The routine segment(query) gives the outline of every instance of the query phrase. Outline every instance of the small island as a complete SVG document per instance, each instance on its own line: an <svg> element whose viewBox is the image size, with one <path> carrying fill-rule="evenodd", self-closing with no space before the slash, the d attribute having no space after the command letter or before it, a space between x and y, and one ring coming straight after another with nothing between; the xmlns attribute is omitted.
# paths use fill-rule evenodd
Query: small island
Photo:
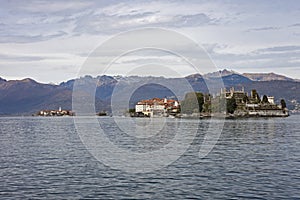
<svg viewBox="0 0 300 200"><path fill-rule="evenodd" d="M35 114L34 116L75 116L75 113L70 110L63 110L60 106L58 110L42 110Z"/></svg>
<svg viewBox="0 0 300 200"><path fill-rule="evenodd" d="M262 100L255 89L252 90L250 95L242 89L237 91L233 87L229 89L222 89L218 95L213 96L209 94L204 94L200 92L193 92L187 93L182 101L178 101L177 99L171 99L163 98L165 99L156 98L138 101L134 109L130 109L130 117L166 117L189 118L204 118L217 117L234 118L257 117L289 117L289 110L287 109L285 100L281 98L280 104L276 104L273 96L269 96L263 95Z"/></svg>

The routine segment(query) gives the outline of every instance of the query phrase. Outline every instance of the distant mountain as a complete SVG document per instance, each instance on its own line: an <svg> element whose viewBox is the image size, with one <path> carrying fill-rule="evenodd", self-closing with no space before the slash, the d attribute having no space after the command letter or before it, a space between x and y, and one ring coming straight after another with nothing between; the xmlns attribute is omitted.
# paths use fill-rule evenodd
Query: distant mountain
<svg viewBox="0 0 300 200"><path fill-rule="evenodd" d="M190 84L193 90L205 93L209 93L206 83L213 83L220 73L225 87L234 87L237 89L244 87L245 91L250 93L251 89L256 89L262 97L264 94L272 96L279 102L281 98L285 99L289 107L293 105L289 102L294 99L300 102L300 83L292 79L288 78L283 79L281 75L265 74L263 79L257 77L254 80L253 76L249 77L249 74L240 74L232 71L225 70L205 75L195 74L183 78L143 77L136 76L124 77L118 76L114 77L110 76L101 76L95 77L87 76L74 80L69 80L58 85L39 83L32 79L14 80L8 81L4 79L0 78L0 115L29 115L43 109L57 109L61 107L65 109L72 109L72 98L73 86L76 80L78 92L84 96L86 93L95 94L96 110L101 111L105 110L110 112L111 98L114 92L122 97L122 92L126 92L126 89L135 85L141 85L132 95L129 104L132 108L138 100L156 97L162 98L164 97L181 99L184 97L175 97L172 91L159 83L166 83L166 85L176 86L184 79ZM96 92L90 90L89 84L97 85ZM113 91L118 84L119 91Z"/></svg>
<svg viewBox="0 0 300 200"><path fill-rule="evenodd" d="M0 76L0 82L6 82L6 80L1 78Z"/></svg>
<svg viewBox="0 0 300 200"><path fill-rule="evenodd" d="M69 98L71 91L64 90L56 86L45 84L38 83L31 79L16 80L8 81L4 81L0 81L0 114L18 114L29 113L35 110L42 108L47 105L47 107L52 108L52 105L56 103L61 104ZM60 96L63 98L58 98Z"/></svg>
<svg viewBox="0 0 300 200"><path fill-rule="evenodd" d="M205 78L213 78L223 76L221 77L225 76L228 76L234 74L240 74L232 70L223 69L225 70L220 70L216 72L208 73L202 76Z"/></svg>
<svg viewBox="0 0 300 200"><path fill-rule="evenodd" d="M72 89L70 88L58 85L46 84L39 83L31 79L16 80L8 81L1 79L0 82L0 115L30 115L35 113L43 109L57 109L61 107L65 109L72 109ZM97 105L103 106L102 101L98 100Z"/></svg>
<svg viewBox="0 0 300 200"><path fill-rule="evenodd" d="M186 77L185 77L189 82L195 90L199 90L205 93L208 93L208 89L206 83L206 81L211 82L217 81L221 77L225 87L233 87L235 86L240 88L241 87L252 82L253 81L246 77L232 71L222 70L224 71L222 71L206 74L202 76L198 74L190 75Z"/></svg>
<svg viewBox="0 0 300 200"><path fill-rule="evenodd" d="M203 75L204 78L210 78L222 76L222 77L232 75L234 74L243 76L253 81L269 81L278 80L293 81L297 81L297 80L281 75L273 73L245 73L241 74L232 70L229 70L225 69L217 72L214 72Z"/></svg>
<svg viewBox="0 0 300 200"><path fill-rule="evenodd" d="M280 75L273 73L243 73L242 75L249 78L250 79L254 81L271 81L275 80L290 81L295 81L294 79L281 75Z"/></svg>
<svg viewBox="0 0 300 200"><path fill-rule="evenodd" d="M227 75L222 77L223 82L226 87L230 86L234 87L232 86L241 86L251 83L252 81L248 78L239 74L230 74L232 75Z"/></svg>

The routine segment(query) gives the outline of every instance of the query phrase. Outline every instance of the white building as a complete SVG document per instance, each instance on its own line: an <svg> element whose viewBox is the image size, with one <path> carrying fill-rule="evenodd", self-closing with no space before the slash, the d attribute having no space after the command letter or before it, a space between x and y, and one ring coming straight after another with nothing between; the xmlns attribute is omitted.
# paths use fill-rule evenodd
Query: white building
<svg viewBox="0 0 300 200"><path fill-rule="evenodd" d="M275 97L271 96L266 97L268 98L268 102L271 104L275 104L274 98Z"/></svg>
<svg viewBox="0 0 300 200"><path fill-rule="evenodd" d="M135 112L138 113L142 113L149 116L157 115L161 115L166 113L168 111L177 112L179 109L179 102L176 100L172 100L164 98L165 99L154 98L153 99L147 100L143 100L137 103L135 107Z"/></svg>

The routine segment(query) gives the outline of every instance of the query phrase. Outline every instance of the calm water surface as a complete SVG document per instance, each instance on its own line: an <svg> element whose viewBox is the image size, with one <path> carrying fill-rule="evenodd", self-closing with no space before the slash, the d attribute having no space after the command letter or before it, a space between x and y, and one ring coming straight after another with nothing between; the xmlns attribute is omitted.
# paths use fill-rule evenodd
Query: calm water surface
<svg viewBox="0 0 300 200"><path fill-rule="evenodd" d="M64 117L59 118L20 117L0 118L0 199L127 199L144 199L148 198L157 199L300 199L300 116L295 115L288 118L227 120L220 138L217 144L207 157L200 159L198 153L203 137L201 130L207 127L209 121L203 120L199 126L199 132L193 143L182 157L167 167L151 173L131 174L109 168L96 160L86 149L82 143L76 131L72 118ZM193 120L182 121L183 126L189 127ZM110 122L111 118L100 118L107 126ZM132 144L123 137L122 144ZM177 119L168 119L169 123ZM124 118L125 121L130 119Z"/></svg>

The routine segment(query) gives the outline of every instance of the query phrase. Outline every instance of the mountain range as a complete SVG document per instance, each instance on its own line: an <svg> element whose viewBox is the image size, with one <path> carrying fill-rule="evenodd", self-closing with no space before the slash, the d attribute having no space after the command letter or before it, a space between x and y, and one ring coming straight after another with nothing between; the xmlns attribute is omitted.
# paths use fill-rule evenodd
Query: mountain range
<svg viewBox="0 0 300 200"><path fill-rule="evenodd" d="M76 79L69 80L56 85L39 83L29 78L21 80L7 80L0 78L0 115L30 115L44 109L58 109L58 107L70 110L72 109L72 98L73 86L76 81L78 87L77 89L83 96L87 93L94 92L95 96L95 106L97 111L110 111L111 97L117 84L118 87L125 88L140 83L149 83L137 89L132 95L128 106L133 107L138 100L156 97L163 98L163 97L176 98L172 91L165 87L156 83L164 82L174 86L182 80L182 78L147 77L131 76L127 77L117 76L108 76L104 75L99 77L86 76ZM265 94L270 96L274 96L277 103L282 99L285 99L289 108L293 108L292 100L300 101L300 81L280 75L272 73L247 73L241 74L233 71L225 70L221 71L202 75L198 74L190 75L184 78L192 87L194 91L200 91L204 93L208 93L208 89L206 85L207 80L213 82L215 77L221 74L225 88L234 87L238 89L244 88L249 94L252 89L256 89L261 96ZM89 84L96 84L96 92L89 90ZM181 100L184 97L176 97Z"/></svg>

